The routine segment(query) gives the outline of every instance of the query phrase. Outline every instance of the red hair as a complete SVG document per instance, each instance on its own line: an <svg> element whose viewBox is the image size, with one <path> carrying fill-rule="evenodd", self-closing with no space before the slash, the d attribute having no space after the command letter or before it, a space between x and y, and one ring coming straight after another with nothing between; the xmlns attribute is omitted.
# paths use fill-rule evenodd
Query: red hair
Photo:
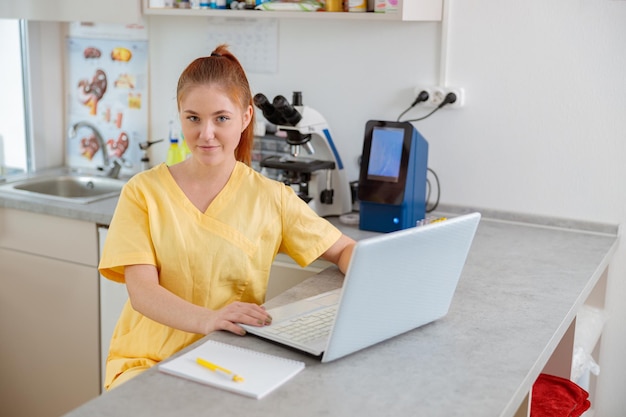
<svg viewBox="0 0 626 417"><path fill-rule="evenodd" d="M227 45L221 44L209 56L195 59L182 73L178 80L177 93L177 100L179 111L182 98L189 87L202 84L215 84L225 91L233 103L239 103L243 113L247 112L248 106L252 106L253 110L250 122L241 134L240 141L235 151L235 158L250 166L254 137L255 114L252 95L245 72L239 61L228 49Z"/></svg>

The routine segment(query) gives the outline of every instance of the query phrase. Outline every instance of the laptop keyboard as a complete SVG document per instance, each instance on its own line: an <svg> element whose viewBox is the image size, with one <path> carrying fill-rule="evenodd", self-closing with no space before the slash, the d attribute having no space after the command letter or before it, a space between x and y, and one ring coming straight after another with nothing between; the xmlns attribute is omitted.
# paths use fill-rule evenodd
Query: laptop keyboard
<svg viewBox="0 0 626 417"><path fill-rule="evenodd" d="M277 324L266 328L266 331L300 343L306 343L323 337L327 337L329 333L337 310L337 305L332 305L315 311Z"/></svg>

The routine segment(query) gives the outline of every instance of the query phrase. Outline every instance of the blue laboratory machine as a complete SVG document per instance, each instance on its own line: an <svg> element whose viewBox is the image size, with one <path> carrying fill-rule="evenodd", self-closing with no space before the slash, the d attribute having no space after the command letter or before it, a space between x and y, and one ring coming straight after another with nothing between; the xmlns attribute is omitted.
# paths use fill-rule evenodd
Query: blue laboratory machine
<svg viewBox="0 0 626 417"><path fill-rule="evenodd" d="M360 202L360 213L359 228L363 230L382 232L390 232L416 226L417 222L425 218L426 206L426 181L428 158L428 143L410 122L399 122L370 120L366 123L358 188L358 195Z"/></svg>

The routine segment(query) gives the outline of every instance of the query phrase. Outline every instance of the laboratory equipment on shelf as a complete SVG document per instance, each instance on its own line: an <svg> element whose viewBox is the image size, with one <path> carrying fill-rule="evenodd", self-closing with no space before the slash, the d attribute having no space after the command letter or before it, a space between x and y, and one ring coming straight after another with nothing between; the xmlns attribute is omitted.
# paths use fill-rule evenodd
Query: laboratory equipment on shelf
<svg viewBox="0 0 626 417"><path fill-rule="evenodd" d="M380 232L390 232L416 226L417 222L425 218L426 206L426 182L428 158L428 143L412 124L405 122L371 120L366 123L358 188L358 198L360 202L360 210L359 229Z"/></svg>
<svg viewBox="0 0 626 417"><path fill-rule="evenodd" d="M334 144L328 123L318 111L302 104L302 96L300 92L293 92L292 104L282 95L276 96L272 103L261 93L255 95L254 102L269 122L276 125L278 131L286 132L286 143L290 146L290 155L273 155L262 159L259 166L280 170L282 181L293 188L296 193L320 216L340 215L351 211L352 207L350 186L343 163ZM311 158L314 153L319 158Z"/></svg>

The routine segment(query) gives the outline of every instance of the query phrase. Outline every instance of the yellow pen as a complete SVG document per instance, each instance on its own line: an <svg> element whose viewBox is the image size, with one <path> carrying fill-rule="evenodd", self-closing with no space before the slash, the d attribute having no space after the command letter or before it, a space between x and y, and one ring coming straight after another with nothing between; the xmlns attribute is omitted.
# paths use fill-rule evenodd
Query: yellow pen
<svg viewBox="0 0 626 417"><path fill-rule="evenodd" d="M205 367L214 372L219 373L226 376L230 378L235 382L243 382L244 378L236 374L229 370L212 363L202 358L198 357L196 360L197 363Z"/></svg>

